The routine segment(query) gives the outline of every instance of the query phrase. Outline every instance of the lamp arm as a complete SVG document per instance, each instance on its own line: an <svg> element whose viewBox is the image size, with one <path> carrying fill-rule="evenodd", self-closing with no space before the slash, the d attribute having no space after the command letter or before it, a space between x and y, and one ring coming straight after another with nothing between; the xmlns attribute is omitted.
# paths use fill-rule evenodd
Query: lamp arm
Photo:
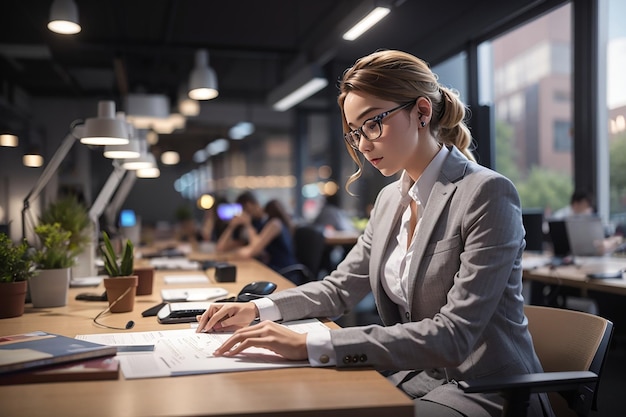
<svg viewBox="0 0 626 417"><path fill-rule="evenodd" d="M132 189L137 178L135 171L130 171L123 180L111 202L105 211L105 218L108 226L109 225L113 224L116 216L125 200Z"/></svg>
<svg viewBox="0 0 626 417"><path fill-rule="evenodd" d="M73 133L76 122L71 125L70 133L66 135L61 144L57 149L46 166L30 192L26 196L23 203L22 216L22 231L23 239L26 239L26 215L30 207L30 201L36 199L58 169L74 144L77 138Z"/></svg>
<svg viewBox="0 0 626 417"><path fill-rule="evenodd" d="M89 217L92 221L97 222L118 186L122 180L127 170L115 161L113 163L114 168L91 207L89 211Z"/></svg>

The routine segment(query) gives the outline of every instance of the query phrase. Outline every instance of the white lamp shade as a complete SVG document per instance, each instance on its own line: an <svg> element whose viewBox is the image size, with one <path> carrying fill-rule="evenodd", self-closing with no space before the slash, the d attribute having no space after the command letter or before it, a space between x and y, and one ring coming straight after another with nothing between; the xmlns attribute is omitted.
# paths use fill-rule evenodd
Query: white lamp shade
<svg viewBox="0 0 626 417"><path fill-rule="evenodd" d="M217 97L219 93L218 91L217 78L215 71L208 65L208 53L204 50L198 50L196 53L196 59L195 66L191 73L189 81L189 98L196 100L208 100Z"/></svg>
<svg viewBox="0 0 626 417"><path fill-rule="evenodd" d="M34 153L30 153L28 154L24 154L23 157L23 164L24 166L37 168L42 166L44 162L43 156L39 154Z"/></svg>
<svg viewBox="0 0 626 417"><path fill-rule="evenodd" d="M51 6L50 13L50 19L48 25L49 30L61 34L75 34L81 32L81 26L79 25L78 12L77 6L73 0L54 0Z"/></svg>
<svg viewBox="0 0 626 417"><path fill-rule="evenodd" d="M155 156L151 153L146 153L141 155L137 158L127 159L122 163L122 167L128 170L136 170L157 167Z"/></svg>
<svg viewBox="0 0 626 417"><path fill-rule="evenodd" d="M18 138L16 135L8 134L1 134L0 137L0 146L11 147L17 147L18 145Z"/></svg>
<svg viewBox="0 0 626 417"><path fill-rule="evenodd" d="M136 172L136 176L139 178L157 178L160 176L160 172L159 168L155 167L150 167L152 168L146 168L138 169Z"/></svg>
<svg viewBox="0 0 626 417"><path fill-rule="evenodd" d="M175 165L179 163L180 161L180 156L178 152L174 151L166 151L161 154L161 162L166 165Z"/></svg>
<svg viewBox="0 0 626 417"><path fill-rule="evenodd" d="M181 98L178 103L178 108L181 114L185 116L197 116L200 112L200 105L198 101L187 98Z"/></svg>
<svg viewBox="0 0 626 417"><path fill-rule="evenodd" d="M115 105L113 101L100 101L98 104L98 117L94 118L88 118L85 123L85 127L84 136L80 139L81 143L89 145L123 145L129 143L129 134L126 121L115 117Z"/></svg>
<svg viewBox="0 0 626 417"><path fill-rule="evenodd" d="M139 141L135 139L130 139L129 143L124 145L106 145L103 153L104 157L114 159L125 159L138 158L140 155L140 148Z"/></svg>

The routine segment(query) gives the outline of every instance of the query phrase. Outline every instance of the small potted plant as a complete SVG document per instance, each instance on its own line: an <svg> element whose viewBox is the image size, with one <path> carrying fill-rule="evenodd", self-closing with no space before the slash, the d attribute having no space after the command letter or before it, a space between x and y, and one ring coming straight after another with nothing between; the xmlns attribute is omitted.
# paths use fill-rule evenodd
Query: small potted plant
<svg viewBox="0 0 626 417"><path fill-rule="evenodd" d="M60 198L48 205L41 214L40 223L45 223L50 224L59 223L64 230L71 232L68 249L76 259L72 268L72 273L73 277L91 276L95 275L94 265L94 258L95 254L93 242L93 227L87 207L74 195L69 195Z"/></svg>
<svg viewBox="0 0 626 417"><path fill-rule="evenodd" d="M119 257L107 233L103 231L102 234L104 243L101 249L104 262L104 268L108 277L103 280L106 291L109 304L109 308L112 313L128 312L133 310L138 279L137 275L133 275L134 249L132 242L127 238Z"/></svg>
<svg viewBox="0 0 626 417"><path fill-rule="evenodd" d="M17 245L4 233L0 233L0 318L17 317L23 315L26 297L28 280L35 272L34 264L28 254L28 246L25 241Z"/></svg>
<svg viewBox="0 0 626 417"><path fill-rule="evenodd" d="M75 262L75 257L70 248L71 232L66 230L58 223L44 223L35 226L35 232L40 241L40 247L35 249L32 258L37 268L37 274L30 278L29 284L30 298L35 308L67 306L69 285L71 274L71 268Z"/></svg>

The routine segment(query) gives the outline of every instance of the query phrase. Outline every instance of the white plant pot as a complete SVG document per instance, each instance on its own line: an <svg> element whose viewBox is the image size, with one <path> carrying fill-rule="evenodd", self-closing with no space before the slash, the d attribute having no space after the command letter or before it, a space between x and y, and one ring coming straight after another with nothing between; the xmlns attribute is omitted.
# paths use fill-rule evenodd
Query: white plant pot
<svg viewBox="0 0 626 417"><path fill-rule="evenodd" d="M67 305L68 301L68 293L71 275L71 268L62 268L56 269L39 270L37 274L29 279L29 285L30 297L33 307L39 308L58 307Z"/></svg>
<svg viewBox="0 0 626 417"><path fill-rule="evenodd" d="M76 263L74 267L72 267L72 277L75 278L93 277L97 275L97 272L95 264L95 248L94 244L90 242L85 248L76 258Z"/></svg>

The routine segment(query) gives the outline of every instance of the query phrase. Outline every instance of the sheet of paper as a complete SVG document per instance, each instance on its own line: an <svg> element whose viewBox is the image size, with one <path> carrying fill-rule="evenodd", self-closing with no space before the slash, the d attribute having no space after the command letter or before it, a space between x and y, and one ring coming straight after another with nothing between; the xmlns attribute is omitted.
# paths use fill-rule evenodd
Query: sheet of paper
<svg viewBox="0 0 626 417"><path fill-rule="evenodd" d="M309 366L308 361L295 361L287 360L271 351L261 348L251 348L236 357L213 357L212 352L230 337L231 333L195 333L195 329L191 329L147 332L139 332L85 335L80 335L80 338L101 343L120 345L145 344L154 343L154 351L146 352L126 353L118 356L122 372L127 379L146 378L211 373ZM329 329L317 319L289 322L284 325L297 332L325 332Z"/></svg>
<svg viewBox="0 0 626 417"><path fill-rule="evenodd" d="M168 270L200 270L200 263L195 261L191 261L185 258L169 258L165 257L163 258L154 258L150 259L150 263L155 269Z"/></svg>
<svg viewBox="0 0 626 417"><path fill-rule="evenodd" d="M203 283L208 283L209 281L207 275L195 274L188 274L184 275L164 275L164 282L167 284L182 284Z"/></svg>
<svg viewBox="0 0 626 417"><path fill-rule="evenodd" d="M228 294L228 290L220 287L212 287L210 288L193 288L171 289L162 289L161 292L162 299L165 301L201 301L214 300L226 297Z"/></svg>
<svg viewBox="0 0 626 417"><path fill-rule="evenodd" d="M186 329L178 330L139 332L117 333L87 334L79 335L75 336L76 339L84 340L105 345L118 346L118 353L131 352L150 352L154 351L154 347L159 339L170 337L176 337L187 334L190 331Z"/></svg>

